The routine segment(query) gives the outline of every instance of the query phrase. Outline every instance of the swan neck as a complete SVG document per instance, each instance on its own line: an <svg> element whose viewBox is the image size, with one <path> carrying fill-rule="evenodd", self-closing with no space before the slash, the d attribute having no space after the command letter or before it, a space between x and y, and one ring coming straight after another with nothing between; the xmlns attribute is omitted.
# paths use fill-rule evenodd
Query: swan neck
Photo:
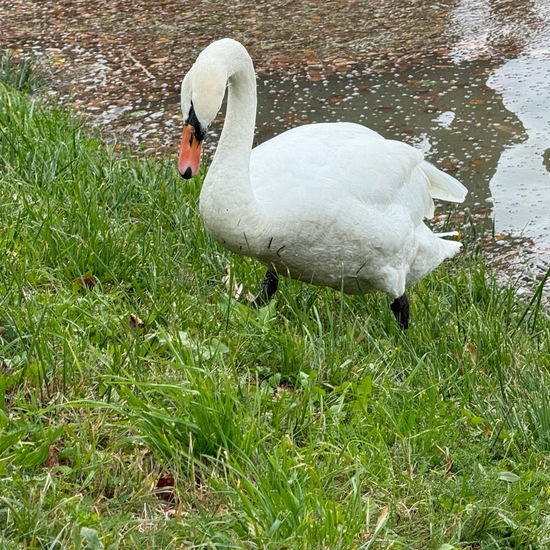
<svg viewBox="0 0 550 550"><path fill-rule="evenodd" d="M242 182L246 180L249 186L249 171L250 157L254 135L257 99L255 74L250 56L237 56L230 65L231 71L228 77L227 107L225 120L216 152L209 173L213 172L216 176L219 170L223 170L223 178L234 177Z"/></svg>
<svg viewBox="0 0 550 550"><path fill-rule="evenodd" d="M251 255L257 239L256 232L261 227L262 209L255 196L250 179L250 162L252 145L254 136L256 109L256 83L255 74L251 59L244 48L239 45L240 49L228 48L224 53L228 76L227 81L228 91L226 117L215 154L203 184L200 199L200 211L206 227L211 235L229 249L237 252Z"/></svg>

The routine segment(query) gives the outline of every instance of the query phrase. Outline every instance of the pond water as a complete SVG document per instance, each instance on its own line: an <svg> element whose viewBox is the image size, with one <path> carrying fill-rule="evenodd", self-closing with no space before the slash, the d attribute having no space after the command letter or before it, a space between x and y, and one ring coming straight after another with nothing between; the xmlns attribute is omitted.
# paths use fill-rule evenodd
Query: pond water
<svg viewBox="0 0 550 550"><path fill-rule="evenodd" d="M539 16L544 22L532 36L518 58L509 60L492 72L487 83L500 95L505 108L516 115L523 125L526 136L521 142L505 148L499 158L497 169L490 182L490 188L494 201L494 217L505 230L516 232L520 229L526 234L532 236L550 246L550 1L538 1L537 6Z"/></svg>

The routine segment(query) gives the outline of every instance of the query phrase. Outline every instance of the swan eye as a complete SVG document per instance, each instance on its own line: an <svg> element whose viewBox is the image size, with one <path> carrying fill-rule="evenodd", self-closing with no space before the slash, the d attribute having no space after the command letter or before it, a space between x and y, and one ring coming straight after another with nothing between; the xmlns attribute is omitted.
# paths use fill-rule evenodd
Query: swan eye
<svg viewBox="0 0 550 550"><path fill-rule="evenodd" d="M202 127L195 113L192 101L190 106L189 114L185 122L187 124L191 125L194 129L194 133L195 137L198 141L202 141L205 136L205 132Z"/></svg>

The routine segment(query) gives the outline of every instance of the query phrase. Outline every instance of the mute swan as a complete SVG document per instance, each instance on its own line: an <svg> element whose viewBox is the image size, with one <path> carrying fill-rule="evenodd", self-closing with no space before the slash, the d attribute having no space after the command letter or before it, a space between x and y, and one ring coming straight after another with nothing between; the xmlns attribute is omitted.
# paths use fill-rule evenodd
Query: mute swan
<svg viewBox="0 0 550 550"><path fill-rule="evenodd" d="M207 230L218 242L233 252L255 258L268 268L255 304L261 305L267 302L277 289L279 274L317 285L327 286L352 294L383 291L393 298L391 309L402 328L409 325L409 302L404 290L461 250L461 243L438 238L422 221L434 215L434 198L461 203L468 192L462 184L425 161L419 151L404 143L385 139L372 130L354 123L323 123L300 126L285 132L252 149L256 110L256 85L254 68L248 52L239 42L227 38L212 43L202 51L181 84L181 101L184 123L178 166L181 176L186 179L193 177L199 169L202 144L207 128L219 111L228 87L227 111L217 150L204 180L200 196L200 212Z"/></svg>

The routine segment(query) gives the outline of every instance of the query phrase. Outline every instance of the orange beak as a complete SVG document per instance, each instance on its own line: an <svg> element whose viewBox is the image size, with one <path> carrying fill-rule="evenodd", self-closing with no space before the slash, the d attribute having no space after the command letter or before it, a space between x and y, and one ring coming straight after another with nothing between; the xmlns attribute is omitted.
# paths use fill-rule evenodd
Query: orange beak
<svg viewBox="0 0 550 550"><path fill-rule="evenodd" d="M189 179L196 175L199 169L202 149L202 141L196 138L195 129L191 124L186 123L183 128L183 132L179 155L178 162L178 169L181 176L185 179Z"/></svg>

